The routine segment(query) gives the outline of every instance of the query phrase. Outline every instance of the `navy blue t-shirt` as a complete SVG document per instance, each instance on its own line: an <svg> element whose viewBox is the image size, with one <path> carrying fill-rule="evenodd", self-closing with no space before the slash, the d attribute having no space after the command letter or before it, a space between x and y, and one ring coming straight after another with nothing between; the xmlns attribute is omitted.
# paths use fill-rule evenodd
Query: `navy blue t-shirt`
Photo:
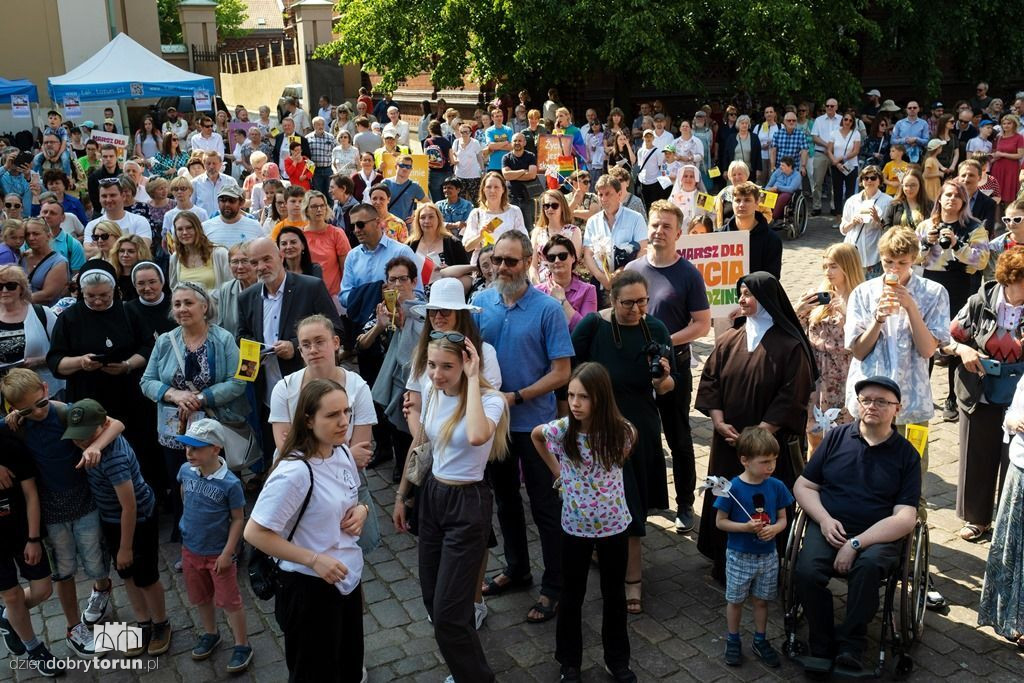
<svg viewBox="0 0 1024 683"><path fill-rule="evenodd" d="M848 537L856 536L884 518L891 516L896 505L918 506L921 492L921 466L919 454L911 444L894 430L887 440L875 446L870 446L860 434L858 421L831 430L826 435L806 466L802 476L820 487L821 502L830 515L842 523Z"/></svg>
<svg viewBox="0 0 1024 683"><path fill-rule="evenodd" d="M688 326L694 311L708 310L710 306L707 297L705 284L699 270L688 260L680 258L672 265L664 267L654 267L644 255L627 264L626 269L638 272L644 276L648 283L649 308L648 313L663 322L671 335Z"/></svg>
<svg viewBox="0 0 1024 683"><path fill-rule="evenodd" d="M98 509L101 521L113 524L120 524L122 508L114 487L131 480L136 501L137 521L146 521L154 513L155 497L152 490L142 477L138 461L131 446L123 436L118 436L109 446L103 449L99 464L87 470L87 475L94 500Z"/></svg>
<svg viewBox="0 0 1024 683"><path fill-rule="evenodd" d="M715 498L714 507L727 513L731 521L745 523L749 521L748 512L756 518L761 514L766 515L772 525L778 520L778 510L788 507L794 502L793 496L782 481L773 477L769 477L759 484L755 485L743 481L739 475L731 479L732 486L730 492L740 503L746 512L729 496ZM776 552L776 540L762 541L753 533L728 532L727 548L738 552L756 554L770 554Z"/></svg>

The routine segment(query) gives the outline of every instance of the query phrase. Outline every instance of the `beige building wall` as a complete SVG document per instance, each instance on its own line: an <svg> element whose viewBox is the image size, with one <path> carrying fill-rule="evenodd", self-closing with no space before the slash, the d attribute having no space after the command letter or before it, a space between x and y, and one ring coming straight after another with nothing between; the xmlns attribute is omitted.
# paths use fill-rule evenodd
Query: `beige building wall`
<svg viewBox="0 0 1024 683"><path fill-rule="evenodd" d="M303 63L270 67L257 71L233 74L224 72L220 73L221 87L221 97L230 107L241 103L251 112L255 112L260 105L269 105L272 111L276 111L277 102L285 85L303 82L305 71Z"/></svg>

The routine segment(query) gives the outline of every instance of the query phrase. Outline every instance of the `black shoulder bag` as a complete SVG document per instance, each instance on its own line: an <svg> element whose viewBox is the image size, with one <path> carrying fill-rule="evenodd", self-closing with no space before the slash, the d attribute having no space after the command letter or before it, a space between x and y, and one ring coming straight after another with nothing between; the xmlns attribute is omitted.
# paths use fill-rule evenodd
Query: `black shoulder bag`
<svg viewBox="0 0 1024 683"><path fill-rule="evenodd" d="M280 560L272 557L253 546L248 566L248 574L251 589L255 596L262 600L268 600L275 596L280 584ZM308 461L303 461L309 471L310 479L310 485L293 527L287 538L290 543L312 497L314 477L312 469Z"/></svg>

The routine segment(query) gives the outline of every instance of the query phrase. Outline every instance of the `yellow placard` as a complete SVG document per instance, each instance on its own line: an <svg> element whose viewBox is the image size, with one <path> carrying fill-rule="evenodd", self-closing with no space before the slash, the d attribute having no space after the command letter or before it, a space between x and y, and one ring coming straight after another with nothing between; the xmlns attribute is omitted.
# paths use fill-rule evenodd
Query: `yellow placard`
<svg viewBox="0 0 1024 683"><path fill-rule="evenodd" d="M711 178L716 178L721 176L721 172L717 166L713 166L708 169L708 176Z"/></svg>
<svg viewBox="0 0 1024 683"><path fill-rule="evenodd" d="M761 190L759 198L759 209L774 209L778 198L778 193Z"/></svg>
<svg viewBox="0 0 1024 683"><path fill-rule="evenodd" d="M260 352L263 345L258 342L246 339L240 340L240 348L239 361L234 378L244 381L254 382L258 375L260 367Z"/></svg>
<svg viewBox="0 0 1024 683"><path fill-rule="evenodd" d="M413 167L410 177L413 181L420 185L428 202L430 196L428 183L429 177L429 170L428 159L425 154L412 154L413 162Z"/></svg>
<svg viewBox="0 0 1024 683"><path fill-rule="evenodd" d="M707 212L714 212L715 197L704 193L698 193L696 197L696 207Z"/></svg>
<svg viewBox="0 0 1024 683"><path fill-rule="evenodd" d="M929 428L926 426L911 424L907 424L905 429L906 433L906 438L914 447L918 452L920 457L923 457L928 442Z"/></svg>

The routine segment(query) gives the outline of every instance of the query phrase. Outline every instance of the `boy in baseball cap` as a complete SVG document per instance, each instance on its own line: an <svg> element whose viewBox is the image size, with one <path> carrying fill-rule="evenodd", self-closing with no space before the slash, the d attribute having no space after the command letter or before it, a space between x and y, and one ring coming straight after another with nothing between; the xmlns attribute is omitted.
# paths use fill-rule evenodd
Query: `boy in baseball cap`
<svg viewBox="0 0 1024 683"><path fill-rule="evenodd" d="M215 606L224 610L235 641L233 652L226 669L230 674L247 670L254 654L247 641L246 619L238 584L235 551L241 538L243 525L244 493L241 482L229 469L221 454L227 445L225 427L215 420L206 418L195 421L177 440L185 446L187 462L182 465L177 476L181 489L184 511L179 524L182 536L182 568L190 602L197 607L203 630L191 652L193 660L205 660L213 654L222 639L216 626Z"/></svg>
<svg viewBox="0 0 1024 683"><path fill-rule="evenodd" d="M99 514L101 530L109 553L114 558L118 575L122 578L142 634L141 645L124 653L129 657L144 654L156 657L169 649L171 631L166 613L164 591L159 579L158 513L153 492L142 476L137 458L129 442L119 435L111 444L103 448L100 463L85 472ZM89 448L103 433L110 419L105 409L96 400L84 399L68 406L63 440L72 440L82 450Z"/></svg>

